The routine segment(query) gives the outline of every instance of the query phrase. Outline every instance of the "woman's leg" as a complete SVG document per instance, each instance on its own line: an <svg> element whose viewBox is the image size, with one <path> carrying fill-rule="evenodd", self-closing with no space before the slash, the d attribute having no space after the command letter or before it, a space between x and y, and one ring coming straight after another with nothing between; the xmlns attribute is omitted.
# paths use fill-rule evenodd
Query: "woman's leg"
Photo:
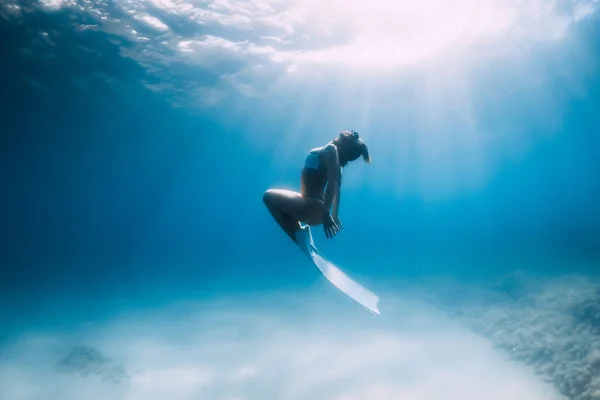
<svg viewBox="0 0 600 400"><path fill-rule="evenodd" d="M321 223L323 204L320 200L303 198L300 193L287 190L270 189L265 192L263 197L263 201L276 221L293 241L296 242L295 234L300 228L300 221L310 225L317 225Z"/></svg>

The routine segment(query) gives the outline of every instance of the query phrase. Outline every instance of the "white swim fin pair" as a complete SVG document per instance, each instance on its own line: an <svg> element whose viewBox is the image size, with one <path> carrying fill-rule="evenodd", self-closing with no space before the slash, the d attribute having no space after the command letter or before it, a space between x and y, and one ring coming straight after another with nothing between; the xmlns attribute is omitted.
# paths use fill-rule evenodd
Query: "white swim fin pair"
<svg viewBox="0 0 600 400"><path fill-rule="evenodd" d="M332 284L344 293L360 304L372 313L379 315L378 303L379 297L350 278L340 269L324 257L316 248L308 225L303 225L296 235L297 243L300 248L312 261L315 265Z"/></svg>

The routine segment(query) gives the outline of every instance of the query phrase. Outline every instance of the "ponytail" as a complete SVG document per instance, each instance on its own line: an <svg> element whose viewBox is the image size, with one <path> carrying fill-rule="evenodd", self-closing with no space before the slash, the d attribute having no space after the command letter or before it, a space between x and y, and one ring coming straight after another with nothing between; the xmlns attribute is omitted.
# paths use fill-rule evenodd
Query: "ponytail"
<svg viewBox="0 0 600 400"><path fill-rule="evenodd" d="M363 159L365 162L370 164L372 161L370 153L368 147L365 145L364 144L362 155Z"/></svg>

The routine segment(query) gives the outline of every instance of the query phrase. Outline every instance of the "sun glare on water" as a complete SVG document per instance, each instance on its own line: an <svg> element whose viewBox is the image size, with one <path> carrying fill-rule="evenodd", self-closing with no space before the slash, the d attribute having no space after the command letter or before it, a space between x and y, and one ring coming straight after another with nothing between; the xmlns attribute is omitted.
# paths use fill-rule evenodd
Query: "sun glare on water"
<svg viewBox="0 0 600 400"><path fill-rule="evenodd" d="M534 14L542 12L543 4L536 2L476 0L444 0L402 1L376 0L368 2L334 0L326 2L315 1L301 2L287 13L291 21L300 19L300 14L314 14L307 25L305 34L314 39L338 44L296 54L300 61L327 64L346 63L351 59L353 66L363 68L379 68L413 64L472 44L477 39L496 38L517 24L524 14Z"/></svg>

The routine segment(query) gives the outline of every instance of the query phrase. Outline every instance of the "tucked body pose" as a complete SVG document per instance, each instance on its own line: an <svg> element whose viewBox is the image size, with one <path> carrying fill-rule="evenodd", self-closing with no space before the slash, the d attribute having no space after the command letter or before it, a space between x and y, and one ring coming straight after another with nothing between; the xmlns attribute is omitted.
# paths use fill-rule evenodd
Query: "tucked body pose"
<svg viewBox="0 0 600 400"><path fill-rule="evenodd" d="M370 163L371 159L367 146L360 138L358 133L353 131L341 131L338 136L324 146L312 149L308 152L301 173L301 193L287 190L270 189L265 192L263 201L274 218L286 233L312 261L313 263L334 286L363 306L372 313L379 314L379 297L352 279L322 255L314 245L309 227L322 224L326 238L333 238L343 228L338 215L341 192L342 168L362 156L365 162Z"/></svg>
<svg viewBox="0 0 600 400"><path fill-rule="evenodd" d="M300 193L288 190L276 189L269 189L264 193L263 200L268 209L276 221L290 238L301 247L303 251L308 252L307 246L312 243L309 226L322 225L327 238L333 238L343 228L338 214L339 210L342 173L342 168L362 156L365 162L370 163L371 159L367 146L355 131L341 131L338 136L324 146L310 150L307 155L301 173L301 189ZM301 223L307 224L302 227Z"/></svg>

